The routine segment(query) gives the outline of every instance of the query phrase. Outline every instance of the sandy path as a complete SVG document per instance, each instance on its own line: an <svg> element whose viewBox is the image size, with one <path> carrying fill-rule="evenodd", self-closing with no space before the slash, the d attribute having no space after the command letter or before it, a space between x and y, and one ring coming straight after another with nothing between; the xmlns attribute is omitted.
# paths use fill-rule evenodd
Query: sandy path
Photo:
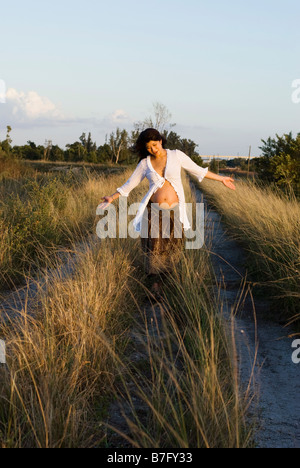
<svg viewBox="0 0 300 468"><path fill-rule="evenodd" d="M261 313L270 307L268 301L255 299L255 308L258 320L257 325L258 352L255 375L260 394L258 414L261 429L256 435L257 447L300 448L300 365L292 364L292 345L293 339L288 337L293 331L261 318ZM243 250L231 239L218 214L210 209L206 224L206 231L212 238L212 258L216 276L226 284L221 293L225 302L224 306L229 316L238 296L241 281L245 274ZM236 319L236 336L239 352L239 361L242 381L247 384L256 347L256 331L253 318L253 304L248 294L239 308L239 313ZM26 305L29 311L34 305L38 289L47 286L36 281L32 281L24 287L12 292L2 293L0 297L0 312L3 318L6 314L11 316ZM132 336L135 348L129 358L137 363L147 359L141 330L133 329ZM141 309L148 318L155 334L155 323L160 320L160 305L153 306L149 303L145 303ZM110 411L109 423L125 430L125 420L121 415L119 405L114 403ZM76 266L76 259L71 252L61 270L63 275L69 275ZM119 435L111 436L111 442L113 446L128 445ZM136 400L136 408L142 414L145 408L140 401ZM197 191L198 201L202 200L200 192ZM52 274L58 274L55 269Z"/></svg>
<svg viewBox="0 0 300 468"><path fill-rule="evenodd" d="M268 300L254 299L255 308L257 319L257 342L252 300L249 294L240 306L236 320L236 337L238 348L241 378L244 383L248 382L256 347L258 344L258 351L255 369L255 378L259 392L258 414L260 429L256 436L257 448L300 448L300 365L292 363L292 344L295 338L289 337L294 331L262 318L262 313L271 308ZM209 207L206 223L206 230L212 234L212 259L216 277L227 286L222 288L222 295L225 301L227 310L227 316L229 316L238 296L241 279L246 275L244 253L242 248L231 238L218 213ZM198 201L202 201L201 192L197 191Z"/></svg>

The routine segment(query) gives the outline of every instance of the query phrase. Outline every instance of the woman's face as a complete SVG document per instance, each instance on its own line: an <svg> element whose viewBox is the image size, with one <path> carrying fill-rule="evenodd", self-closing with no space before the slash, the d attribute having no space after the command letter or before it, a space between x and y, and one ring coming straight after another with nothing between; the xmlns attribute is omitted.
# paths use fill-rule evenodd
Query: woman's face
<svg viewBox="0 0 300 468"><path fill-rule="evenodd" d="M159 156L161 155L163 151L162 140L160 141L150 141L147 143L146 144L146 148L149 153L150 154L154 156Z"/></svg>

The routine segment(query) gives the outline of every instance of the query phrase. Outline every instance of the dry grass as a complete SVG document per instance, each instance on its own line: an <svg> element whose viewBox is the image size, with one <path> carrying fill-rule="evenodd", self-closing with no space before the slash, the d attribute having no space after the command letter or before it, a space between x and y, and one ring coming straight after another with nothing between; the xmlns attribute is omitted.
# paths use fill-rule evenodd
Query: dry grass
<svg viewBox="0 0 300 468"><path fill-rule="evenodd" d="M34 170L33 170L21 161L14 158L7 157L5 154L2 154L0 149L0 182L4 179L20 180L25 177L34 176Z"/></svg>
<svg viewBox="0 0 300 468"><path fill-rule="evenodd" d="M25 178L20 180L4 179L0 184L0 287L9 286L22 281L29 269L39 258L38 268L42 259L41 253L45 247L50 249L54 246L68 245L89 233L95 232L95 220L96 208L100 201L100 197L108 193L114 193L118 183L122 183L124 176L92 176L87 173L80 178L69 173L65 176L43 175L37 175L31 178Z"/></svg>
<svg viewBox="0 0 300 468"><path fill-rule="evenodd" d="M204 264L208 259L197 260L189 255L178 268L174 277L169 281L164 304L161 308L162 322L149 324L144 316L144 326L141 332L144 337L144 352L148 356L147 363L140 367L126 361L123 370L125 375L122 388L123 394L132 405L132 415L126 417L132 435L122 434L134 447L141 448L244 448L253 446L253 427L247 419L247 412L253 398L251 382L242 389L238 370L234 336L226 326L219 312L220 305L206 284L207 278L201 277L207 269ZM143 413L135 410L135 397L140 399L148 410L148 420L144 420ZM132 395L132 382L135 383L136 393ZM234 317L232 316L232 331L234 327ZM132 372L128 378L128 367ZM198 274L195 281L196 265Z"/></svg>
<svg viewBox="0 0 300 468"><path fill-rule="evenodd" d="M100 425L101 417L107 406L106 400L111 398L111 388L118 374L113 360L117 349L120 355L126 345L124 334L129 322L129 310L132 304L130 292L136 291L132 279L134 250L130 239L125 244L116 239L96 242L84 247L87 234L84 230L84 225L95 226L97 220L95 215L100 196L113 190L116 179L99 177L86 180L81 188L68 190L68 200L64 210L64 228L69 234L69 243L74 237L73 232L82 233L82 240L69 250L55 255L55 245L39 246L36 262L47 267L39 272L37 304L33 312L26 301L21 311L17 309L13 316L4 320L1 329L1 339L5 339L7 352L7 368L1 368L0 439L2 447L72 447L99 446L105 439L105 431ZM71 276L66 274L60 258L66 259L70 255L77 258L76 268ZM47 291L43 288L40 284L47 284ZM54 220L58 214L53 210ZM5 319L5 310L1 317ZM52 276L52 269L57 272Z"/></svg>
<svg viewBox="0 0 300 468"><path fill-rule="evenodd" d="M46 291L40 288L38 302L34 315L28 313L27 306L2 326L1 337L5 340L7 349L7 369L1 369L0 438L2 447L82 447L100 445L105 438L105 431L100 427L98 418L105 410L106 405L105 398L110 397L110 390L118 374L114 365L114 353L121 353L127 343L123 336L128 325L131 297L128 291L136 288L130 279L133 270L130 254L125 248L120 249L112 243L100 246L86 247L84 252L75 251L78 258L76 269L72 276L65 276L59 268L53 278L46 271L43 278L47 285Z"/></svg>
<svg viewBox="0 0 300 468"><path fill-rule="evenodd" d="M160 313L152 321L140 310L140 317L134 325L135 333L139 330L141 346L139 350L144 356L144 362L134 364L131 359L119 362L120 374L123 378L120 393L132 407L130 412L124 408L124 415L131 433L121 433L135 448L238 448L250 447L253 443L253 427L247 419L247 412L254 398L252 376L248 376L250 381L241 383L238 367L234 329L234 318L236 311L232 310L232 317L225 319L222 314L222 306L218 292L212 285L213 274L210 265L208 249L186 251L171 276L166 279L164 301L160 308ZM142 401L148 410L148 416L145 421L145 411L141 411L141 404L136 408L136 401ZM131 393L134 381L135 394ZM190 195L186 200L191 201Z"/></svg>
<svg viewBox="0 0 300 468"><path fill-rule="evenodd" d="M116 397L121 382L135 381L146 407L150 408L150 417L146 425L137 419L133 422L135 436L133 446L150 447L249 447L251 435L245 420L250 394L241 392L237 370L234 341L219 313L221 306L210 285L211 279L207 251L191 251L185 256L167 286L162 328L155 339L148 332L146 343L149 358L150 374L138 371L124 357L128 342L127 330L141 298L141 285L145 279L139 269L140 259L135 240L108 239L89 246L77 246L74 251L78 259L77 267L70 276L59 269L52 277L48 268L40 274L48 289L40 289L37 303L32 315L26 306L2 325L1 338L5 339L7 348L7 366L0 371L0 441L2 447L97 447L105 445L106 433L107 402ZM88 179L81 192L71 195L64 210L74 221L82 216L82 221L95 226L95 219L88 222L81 212L92 208L93 217L100 197L114 192L125 177ZM47 267L60 265L60 261L45 249L40 251ZM134 192L138 200L146 187L141 186Z"/></svg>
<svg viewBox="0 0 300 468"><path fill-rule="evenodd" d="M237 185L237 190L233 193L220 184L204 181L200 186L210 201L221 214L224 220L237 240L241 242L248 252L249 268L250 275L257 286L263 287L263 293L275 299L273 309L276 318L284 319L290 322L299 320L300 295L299 293L300 273L300 204L292 192L288 196L265 186L259 186L253 182L238 180Z"/></svg>

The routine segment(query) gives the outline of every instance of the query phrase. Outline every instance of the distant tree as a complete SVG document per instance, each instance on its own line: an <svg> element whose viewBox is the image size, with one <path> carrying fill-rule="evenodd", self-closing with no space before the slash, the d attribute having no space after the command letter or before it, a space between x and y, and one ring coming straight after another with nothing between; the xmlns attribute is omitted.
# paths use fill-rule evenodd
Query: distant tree
<svg viewBox="0 0 300 468"><path fill-rule="evenodd" d="M226 160L219 160L219 167L220 169L225 168L227 167L227 163Z"/></svg>
<svg viewBox="0 0 300 468"><path fill-rule="evenodd" d="M50 156L49 160L50 159L52 161L64 161L64 152L60 147L56 145L52 145Z"/></svg>
<svg viewBox="0 0 300 468"><path fill-rule="evenodd" d="M172 131L167 135L167 147L172 150L172 149L176 149L180 150L186 154L199 165L203 164L203 162L201 158L197 152L196 151L196 147L198 146L195 142L190 139L184 139L179 136L176 132Z"/></svg>
<svg viewBox="0 0 300 468"><path fill-rule="evenodd" d="M94 164L98 162L97 155L97 150L93 151L87 152L86 162L92 163Z"/></svg>
<svg viewBox="0 0 300 468"><path fill-rule="evenodd" d="M237 157L227 161L226 164L228 168L238 168L242 170L248 170L248 162L246 159ZM250 166L250 169L254 167L252 166Z"/></svg>
<svg viewBox="0 0 300 468"><path fill-rule="evenodd" d="M142 121L137 122L134 124L135 132L139 134L139 133L147 128L154 128L158 130L162 134L167 135L170 129L177 124L171 123L172 115L165 105L159 102L154 102L152 105L152 115L148 116Z"/></svg>
<svg viewBox="0 0 300 468"><path fill-rule="evenodd" d="M282 186L289 186L294 187L298 189L300 186L300 140L297 144L293 145L293 150L291 147L291 152L288 154L281 153L280 155L274 157L272 164L274 172L274 177L277 185ZM297 152L298 158L295 157L295 152Z"/></svg>
<svg viewBox="0 0 300 468"><path fill-rule="evenodd" d="M7 131L6 138L4 141L0 142L0 145L4 153L8 156L10 155L12 147L11 149L11 146L12 140L10 136L12 129L10 126L7 126Z"/></svg>
<svg viewBox="0 0 300 468"><path fill-rule="evenodd" d="M34 160L39 160L43 159L43 155L44 147L41 146L37 147L35 143L29 140L27 143L27 145L23 146L23 150L22 151L25 159Z"/></svg>
<svg viewBox="0 0 300 468"><path fill-rule="evenodd" d="M52 148L52 142L51 140L47 140L45 141L44 150L44 160L48 160L53 158L51 156Z"/></svg>
<svg viewBox="0 0 300 468"><path fill-rule="evenodd" d="M298 133L296 138L293 137L291 132L280 137L276 133L276 138L268 138L268 140L262 140L263 144L260 148L262 151L262 156L256 160L257 171L260 177L264 180L273 181L280 187L290 186L299 190L300 182L300 133Z"/></svg>
<svg viewBox="0 0 300 468"><path fill-rule="evenodd" d="M168 134L167 139L167 145L169 149L181 149L181 139L179 135L176 132L172 131Z"/></svg>
<svg viewBox="0 0 300 468"><path fill-rule="evenodd" d="M219 161L215 158L213 158L210 162L209 166L209 170L215 173L218 173L219 171Z"/></svg>
<svg viewBox="0 0 300 468"><path fill-rule="evenodd" d="M197 144L193 141L190 139L181 139L181 149L184 153L188 155L192 158L197 158L199 162L199 155L196 151Z"/></svg>
<svg viewBox="0 0 300 468"><path fill-rule="evenodd" d="M113 160L113 153L111 148L109 144L105 143L104 145L98 147L97 152L97 162L101 163L105 163L110 162Z"/></svg>
<svg viewBox="0 0 300 468"><path fill-rule="evenodd" d="M7 126L7 131L6 140L10 146L12 142L12 140L10 137L10 134L12 130L13 129L9 126Z"/></svg>
<svg viewBox="0 0 300 468"><path fill-rule="evenodd" d="M109 139L109 144L113 158L112 158L111 162L116 162L114 163L118 164L120 159L123 160L127 158L124 158L124 152L126 155L129 149L129 136L127 131L126 130L122 130L119 128L117 128L116 131L111 133ZM122 155L122 151L123 153L123 158Z"/></svg>
<svg viewBox="0 0 300 468"><path fill-rule="evenodd" d="M83 133L79 138L80 141L75 142L71 144L67 144L66 147L67 148L64 153L64 159L67 161L79 162L81 161L97 163L97 145L92 140L91 133L89 133L87 138L85 133Z"/></svg>
<svg viewBox="0 0 300 468"><path fill-rule="evenodd" d="M23 147L24 146L14 146L12 149L12 153L15 158L20 159L24 158Z"/></svg>
<svg viewBox="0 0 300 468"><path fill-rule="evenodd" d="M97 150L97 146L96 143L93 142L91 137L91 133L89 133L86 145L87 150L88 154L96 151Z"/></svg>
<svg viewBox="0 0 300 468"><path fill-rule="evenodd" d="M97 161L97 145L92 140L91 133L89 133L87 139L85 133L83 133L79 139L85 151L84 152L84 161L89 162L96 163Z"/></svg>
<svg viewBox="0 0 300 468"><path fill-rule="evenodd" d="M82 134L79 138L80 141L83 147L86 148L87 142L86 137L86 133L82 133Z"/></svg>
<svg viewBox="0 0 300 468"><path fill-rule="evenodd" d="M65 158L66 161L78 162L83 161L85 160L86 154L87 152L81 142L74 142L76 143L68 144L66 145Z"/></svg>
<svg viewBox="0 0 300 468"><path fill-rule="evenodd" d="M138 138L140 133L136 126L138 124L134 124L134 130L132 130L130 135L128 139L129 148L132 150L133 150L135 144Z"/></svg>

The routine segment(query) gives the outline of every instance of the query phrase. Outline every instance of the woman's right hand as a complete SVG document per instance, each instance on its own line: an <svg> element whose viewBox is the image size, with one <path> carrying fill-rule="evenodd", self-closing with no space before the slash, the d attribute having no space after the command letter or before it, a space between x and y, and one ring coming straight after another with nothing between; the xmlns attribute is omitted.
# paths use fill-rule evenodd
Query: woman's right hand
<svg viewBox="0 0 300 468"><path fill-rule="evenodd" d="M98 208L103 209L104 209L111 204L114 200L112 196L106 196L101 199L102 201L103 199L102 203L99 204Z"/></svg>

